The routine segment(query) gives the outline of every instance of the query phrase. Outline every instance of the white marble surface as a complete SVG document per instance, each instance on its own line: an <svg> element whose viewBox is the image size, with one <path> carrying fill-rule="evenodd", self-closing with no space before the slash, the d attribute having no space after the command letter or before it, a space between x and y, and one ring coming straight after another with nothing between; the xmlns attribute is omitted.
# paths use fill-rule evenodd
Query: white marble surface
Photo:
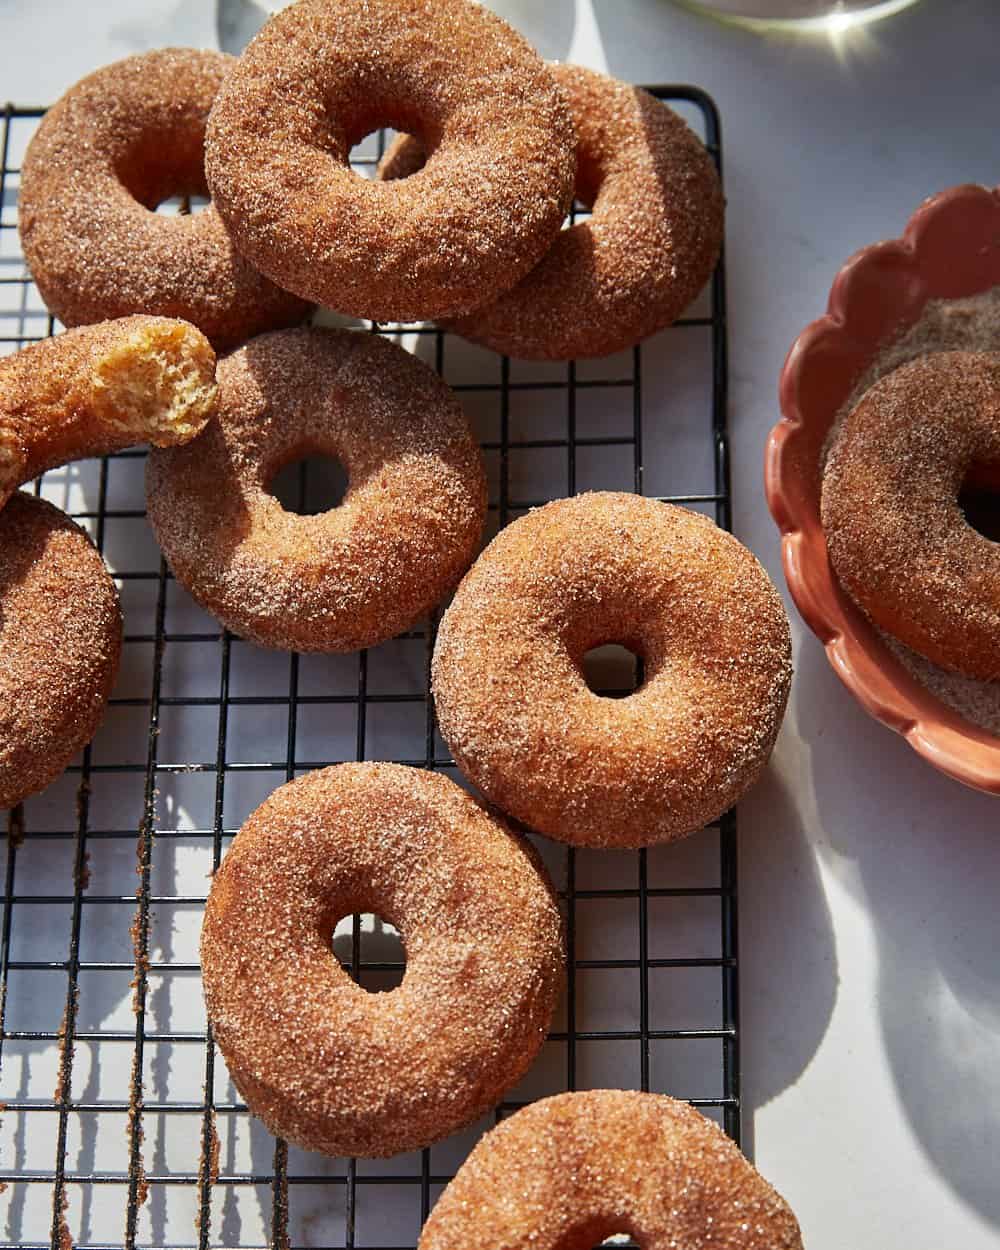
<svg viewBox="0 0 1000 1250"><path fill-rule="evenodd" d="M796 1207L809 1250L983 1250L1000 1245L1000 981L997 966L1000 805L941 778L855 705L792 610L798 668L790 710L770 775L742 808L742 1005L747 1138L759 1165ZM736 529L780 581L778 542L760 490L762 449L776 412L777 373L797 329L821 311L834 269L857 247L898 231L920 198L955 182L995 182L1000 174L1000 78L995 67L1000 18L995 0L933 0L839 46L821 38L763 38L721 26L659 0L496 0L495 7L521 25L547 55L582 61L636 81L692 81L711 91L722 110L726 151ZM221 32L214 5L201 0L0 1L0 99L47 103L86 70L133 50L170 43L216 46ZM221 27L223 46L233 46L253 24L253 13L234 8Z"/></svg>

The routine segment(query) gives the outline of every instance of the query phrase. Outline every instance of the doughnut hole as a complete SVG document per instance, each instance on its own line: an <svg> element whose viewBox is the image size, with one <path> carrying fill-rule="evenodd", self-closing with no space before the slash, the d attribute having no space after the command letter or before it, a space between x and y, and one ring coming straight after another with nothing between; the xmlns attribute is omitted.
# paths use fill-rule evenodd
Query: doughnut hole
<svg viewBox="0 0 1000 1250"><path fill-rule="evenodd" d="M1000 464L975 463L970 467L960 488L958 502L968 524L982 536L993 542L1000 542Z"/></svg>
<svg viewBox="0 0 1000 1250"><path fill-rule="evenodd" d="M266 489L281 505L286 512L305 516L318 515L332 510L342 504L348 492L349 476L346 468L340 459L330 454L316 452L299 455L285 462L271 477Z"/></svg>
<svg viewBox="0 0 1000 1250"><path fill-rule="evenodd" d="M210 206L212 200L208 196L195 193L180 192L170 195L156 205L154 211L160 215L171 216L193 216L203 211Z"/></svg>
<svg viewBox="0 0 1000 1250"><path fill-rule="evenodd" d="M147 441L161 447L187 442L201 432L213 411L216 398L215 355L207 339L191 325L176 320L160 319L140 325L130 336L95 362L92 378L96 406L102 420L136 436L134 441Z"/></svg>
<svg viewBox="0 0 1000 1250"><path fill-rule="evenodd" d="M624 1218L596 1216L588 1219L576 1227L559 1244L558 1250L599 1250L606 1246L636 1246L643 1247L644 1244Z"/></svg>
<svg viewBox="0 0 1000 1250"><path fill-rule="evenodd" d="M590 648L583 655L580 666L589 689L595 694L607 698L624 698L635 692L641 684L642 657L637 649L616 643L610 643Z"/></svg>
<svg viewBox="0 0 1000 1250"><path fill-rule="evenodd" d="M331 941L333 953L346 973L358 982L361 987L371 993L390 993L402 984L406 970L405 946L399 930L376 912L343 916L334 924ZM357 949L358 968L354 968L355 944Z"/></svg>
<svg viewBox="0 0 1000 1250"><path fill-rule="evenodd" d="M204 166L204 123L193 126L177 126L160 132L152 128L142 136L142 140L116 162L115 171L122 184L135 200L150 211L177 212L171 205L198 200L203 207L210 201ZM192 204L185 211L194 211Z"/></svg>
<svg viewBox="0 0 1000 1250"><path fill-rule="evenodd" d="M381 162L384 158L383 152L392 149L399 140L392 129L379 124L358 137L351 136L352 141L348 157L348 161L353 172L367 180L380 177ZM418 161L411 167L403 170L395 176L402 179L419 170L424 164L423 151L420 147ZM385 133L385 141L380 151L378 135Z"/></svg>

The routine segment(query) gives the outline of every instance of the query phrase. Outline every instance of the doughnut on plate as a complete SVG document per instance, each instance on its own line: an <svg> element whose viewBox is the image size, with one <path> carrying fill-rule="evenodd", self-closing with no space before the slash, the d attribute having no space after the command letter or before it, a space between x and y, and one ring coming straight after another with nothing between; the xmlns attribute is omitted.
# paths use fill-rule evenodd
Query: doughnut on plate
<svg viewBox="0 0 1000 1250"><path fill-rule="evenodd" d="M910 675L840 585L832 570L820 518L821 456L833 422L858 381L887 343L918 320L929 300L966 298L1000 285L1000 191L964 184L931 197L912 215L901 238L875 244L855 254L838 273L831 289L827 314L807 326L793 344L781 376L780 398L783 416L771 433L766 451L765 482L769 508L782 534L783 565L789 589L806 623L822 641L834 671L871 716L904 736L916 753L950 777L988 793L1000 794L1000 739L960 716Z"/></svg>

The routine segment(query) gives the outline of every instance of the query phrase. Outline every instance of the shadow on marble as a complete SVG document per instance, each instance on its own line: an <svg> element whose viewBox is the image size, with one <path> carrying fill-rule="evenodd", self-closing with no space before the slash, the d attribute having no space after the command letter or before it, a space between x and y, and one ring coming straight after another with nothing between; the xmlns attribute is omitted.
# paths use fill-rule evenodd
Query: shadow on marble
<svg viewBox="0 0 1000 1250"><path fill-rule="evenodd" d="M1000 808L995 799L967 790L933 770L886 728L842 703L848 699L818 646L806 645L800 660L798 699L799 729L811 749L816 802L830 838L831 865L867 907L877 940L879 971L877 1010L896 1093L912 1129L934 1167L960 1197L994 1225L1000 1227L1000 1191L995 1163L1000 1154L1000 971L996 958L997 882L1000 877ZM825 732L831 742L851 742L851 749L834 752L817 745ZM878 811L878 837L859 831L872 826L871 812ZM831 720L851 717L851 726L833 726Z"/></svg>
<svg viewBox="0 0 1000 1250"><path fill-rule="evenodd" d="M774 763L741 804L740 897L767 901L743 913L740 930L741 1030L744 1039L752 1039L754 1052L743 1051L743 1148L753 1157L755 1114L799 1078L821 1046L832 1016L838 993L839 976L832 920L821 880L815 852L806 835L803 817Z"/></svg>

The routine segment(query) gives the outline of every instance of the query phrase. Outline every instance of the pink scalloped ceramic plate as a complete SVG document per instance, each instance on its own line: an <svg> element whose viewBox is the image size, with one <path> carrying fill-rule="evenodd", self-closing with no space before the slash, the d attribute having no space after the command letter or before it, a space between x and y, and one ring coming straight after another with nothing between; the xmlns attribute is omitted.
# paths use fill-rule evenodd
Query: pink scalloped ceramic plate
<svg viewBox="0 0 1000 1250"><path fill-rule="evenodd" d="M1000 739L968 722L909 676L838 583L830 565L820 518L820 456L833 420L859 378L872 363L881 346L918 320L928 299L968 297L1000 284L1000 192L965 184L926 200L911 218L901 239L874 244L853 256L837 274L830 293L827 314L807 327L795 341L782 371L780 389L782 418L771 432L766 452L765 485L770 510L782 533L783 564L788 586L804 620L823 642L833 670L872 716L906 737L913 749L944 773L972 787L1000 795Z"/></svg>

